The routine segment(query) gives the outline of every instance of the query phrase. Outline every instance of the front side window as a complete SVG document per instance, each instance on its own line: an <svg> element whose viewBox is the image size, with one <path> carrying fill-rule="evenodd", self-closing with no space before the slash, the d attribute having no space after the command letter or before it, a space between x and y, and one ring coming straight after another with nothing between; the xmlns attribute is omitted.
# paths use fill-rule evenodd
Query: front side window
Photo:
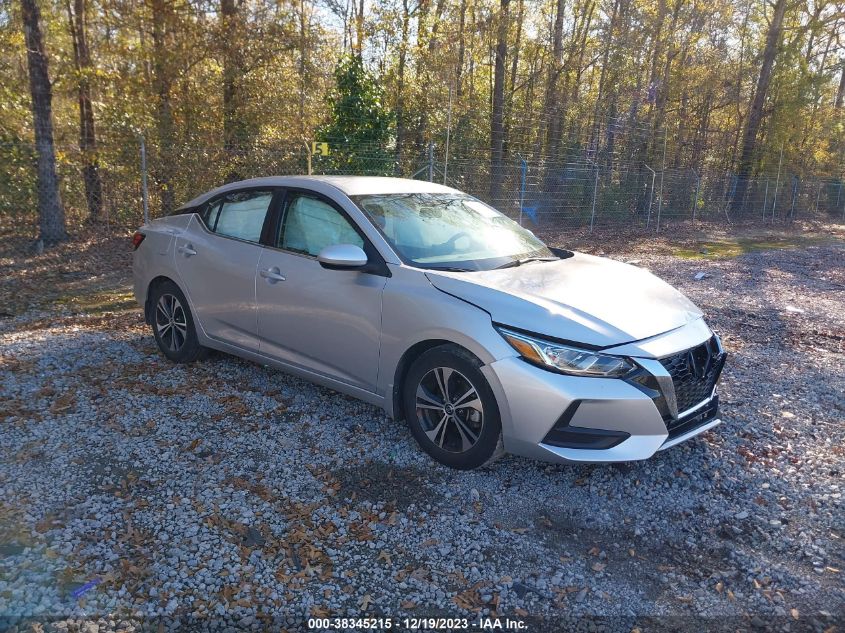
<svg viewBox="0 0 845 633"><path fill-rule="evenodd" d="M259 242L265 218L273 196L273 191L253 191L236 192L228 194L218 201L212 202L204 214L204 219L209 229L217 234L254 242Z"/></svg>
<svg viewBox="0 0 845 633"><path fill-rule="evenodd" d="M407 262L422 268L459 268L465 270L488 270L525 257L554 258L550 250L532 233L498 211L467 194L449 193L406 193L352 196L355 202L381 230L389 243Z"/></svg>
<svg viewBox="0 0 845 633"><path fill-rule="evenodd" d="M336 209L328 203L313 196L295 193L289 198L282 228L277 244L279 248L317 257L321 250L327 246L341 244L351 244L364 248L364 243L362 238L346 218Z"/></svg>

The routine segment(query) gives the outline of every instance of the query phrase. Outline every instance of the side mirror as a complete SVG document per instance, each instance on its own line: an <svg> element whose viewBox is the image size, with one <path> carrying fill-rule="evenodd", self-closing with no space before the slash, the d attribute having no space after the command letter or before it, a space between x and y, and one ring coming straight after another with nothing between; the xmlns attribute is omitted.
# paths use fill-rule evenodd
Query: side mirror
<svg viewBox="0 0 845 633"><path fill-rule="evenodd" d="M328 246L322 249L318 255L317 259L323 268L334 270L352 270L361 268L367 264L368 260L364 251L358 246L351 244L338 244Z"/></svg>

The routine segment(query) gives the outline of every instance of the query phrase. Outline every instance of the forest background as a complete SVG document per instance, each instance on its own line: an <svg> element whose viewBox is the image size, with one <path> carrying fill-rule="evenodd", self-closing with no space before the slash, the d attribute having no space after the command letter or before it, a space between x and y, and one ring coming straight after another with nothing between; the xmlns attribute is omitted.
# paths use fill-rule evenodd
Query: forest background
<svg viewBox="0 0 845 633"><path fill-rule="evenodd" d="M699 217L723 222L792 220L808 216L845 220L843 105L845 97L845 3L819 0L0 0L0 234L27 234L49 245L92 223L129 226L167 212L199 192L234 178L307 172L397 175L433 179L462 188L535 225L560 225L605 222L656 222Z"/></svg>

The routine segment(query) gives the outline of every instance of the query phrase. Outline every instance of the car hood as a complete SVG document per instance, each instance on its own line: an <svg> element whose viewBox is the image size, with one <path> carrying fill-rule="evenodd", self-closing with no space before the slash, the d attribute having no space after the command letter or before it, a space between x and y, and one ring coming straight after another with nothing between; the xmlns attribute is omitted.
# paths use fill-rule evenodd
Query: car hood
<svg viewBox="0 0 845 633"><path fill-rule="evenodd" d="M680 292L645 269L608 259L575 252L572 257L554 262L533 262L506 269L466 273L426 270L426 276L436 288L488 311L494 322L551 337L598 347L609 347L654 336L682 326L701 317L703 313Z"/></svg>

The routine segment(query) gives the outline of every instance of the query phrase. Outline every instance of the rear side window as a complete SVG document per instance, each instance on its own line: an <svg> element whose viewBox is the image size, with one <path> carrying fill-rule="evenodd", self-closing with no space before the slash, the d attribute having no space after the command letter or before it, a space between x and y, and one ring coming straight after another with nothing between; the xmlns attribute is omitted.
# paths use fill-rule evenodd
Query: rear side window
<svg viewBox="0 0 845 633"><path fill-rule="evenodd" d="M218 200L211 203L203 213L203 218L208 228L217 234L253 242L259 242L265 218L273 197L273 191L252 190L231 193Z"/></svg>

